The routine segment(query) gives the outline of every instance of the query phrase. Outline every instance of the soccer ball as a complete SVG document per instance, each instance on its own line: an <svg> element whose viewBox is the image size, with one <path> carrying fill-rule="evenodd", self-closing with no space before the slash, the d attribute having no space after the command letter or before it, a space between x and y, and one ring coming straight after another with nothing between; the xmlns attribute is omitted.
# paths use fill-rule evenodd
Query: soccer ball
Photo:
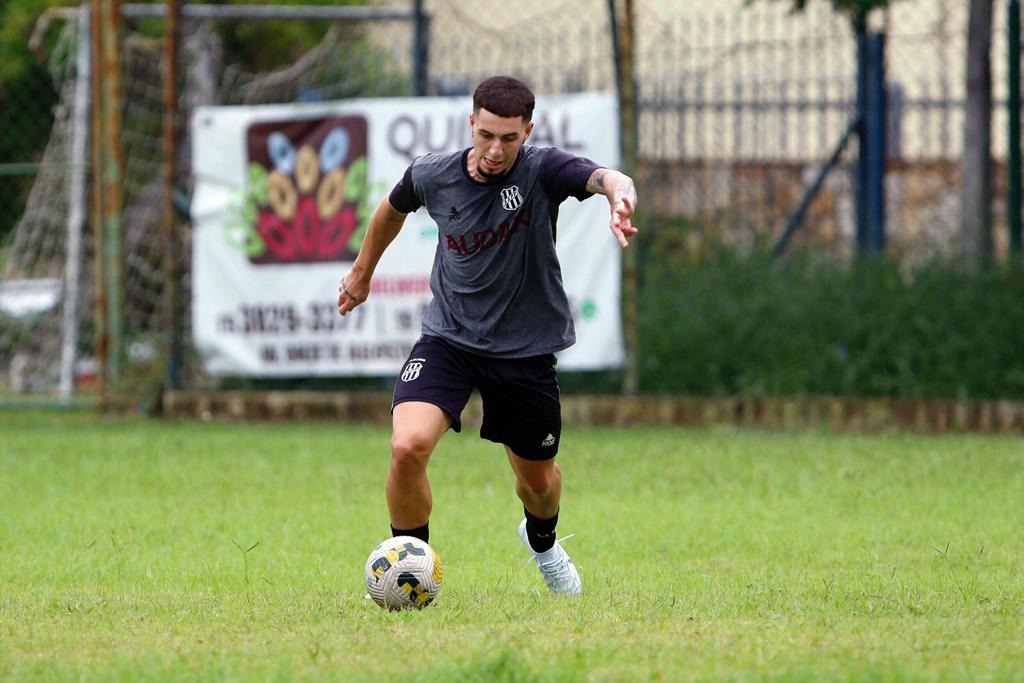
<svg viewBox="0 0 1024 683"><path fill-rule="evenodd" d="M443 579L442 563L439 556L430 545L414 537L408 536L396 536L388 539L377 545L370 553L365 566L366 587L369 595L380 607L395 610L412 608L419 609L429 605L440 591Z"/></svg>

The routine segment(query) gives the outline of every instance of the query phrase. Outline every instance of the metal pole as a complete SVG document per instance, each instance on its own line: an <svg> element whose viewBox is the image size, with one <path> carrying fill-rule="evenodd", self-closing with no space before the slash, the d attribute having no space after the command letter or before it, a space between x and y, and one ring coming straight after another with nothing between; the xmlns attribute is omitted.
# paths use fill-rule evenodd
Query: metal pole
<svg viewBox="0 0 1024 683"><path fill-rule="evenodd" d="M163 193L161 224L164 247L163 252L165 327L167 357L166 378L167 385L173 389L179 388L183 356L179 320L178 243L176 237L174 195L176 175L177 123L177 88L180 6L177 0L166 0L164 36L163 123L162 153Z"/></svg>
<svg viewBox="0 0 1024 683"><path fill-rule="evenodd" d="M100 0L101 60L98 66L101 72L103 135L103 175L100 181L103 186L103 221L102 225L105 278L101 286L105 289L107 307L108 375L108 393L118 391L124 342L123 337L122 200L123 160L122 135L123 114L122 61L122 21L119 0Z"/></svg>
<svg viewBox="0 0 1024 683"><path fill-rule="evenodd" d="M621 59L621 52L616 0L608 0L607 4L608 8L610 30L611 34L616 92L620 105L620 124L621 122L622 82Z"/></svg>
<svg viewBox="0 0 1024 683"><path fill-rule="evenodd" d="M886 201L884 184L886 169L886 100L884 58L885 54L885 33L872 33L868 38L868 69L866 78L867 92L867 119L863 127L867 138L866 181L865 191L867 240L866 246L869 253L882 254L885 242L885 205Z"/></svg>
<svg viewBox="0 0 1024 683"><path fill-rule="evenodd" d="M991 63L993 3L989 0L973 1L968 6L968 17L965 80L966 95L963 108L963 151L960 161L960 178L959 189L961 210L959 237L962 266L973 271L979 271L988 266L993 255L992 226L992 93L992 72Z"/></svg>
<svg viewBox="0 0 1024 683"><path fill-rule="evenodd" d="M1019 0L1010 0L1008 8L1008 46L1009 50L1008 77L1008 124L1009 154L1007 210L1011 252L1019 255L1022 250L1022 170L1021 125L1020 111L1021 107L1021 20Z"/></svg>
<svg viewBox="0 0 1024 683"><path fill-rule="evenodd" d="M101 409L105 409L109 402L109 386L107 380L109 374L108 351L108 306L104 285L106 268L103 244L103 182L103 120L101 103L102 95L101 63L100 0L91 0L90 45L92 67L90 77L91 142L92 194L91 218L94 254L93 286L94 306L94 339L96 362L96 388Z"/></svg>
<svg viewBox="0 0 1024 683"><path fill-rule="evenodd" d="M89 95L91 74L90 61L90 14L88 4L83 2L78 11L78 18L75 95L73 113L71 190L68 220L68 242L66 251L64 304L62 320L62 341L59 392L60 399L66 402L71 398L74 387L74 368L78 339L78 301L80 289L81 249L82 232L87 210L86 187L86 166L88 158Z"/></svg>
<svg viewBox="0 0 1024 683"><path fill-rule="evenodd" d="M867 108L867 81L868 59L867 34L863 24L857 24L856 42L857 62L856 118L858 122L858 156L856 168L855 201L856 225L856 244L858 253L867 252L868 235L867 200L866 196L868 181L868 169Z"/></svg>
<svg viewBox="0 0 1024 683"><path fill-rule="evenodd" d="M850 139L857 132L861 122L855 117L850 122L846 130L827 161L821 168L809 187L802 196L796 208L790 216L784 231L773 247L772 252L773 258L781 257L791 237L800 226L807 210L819 191L829 173L838 163Z"/></svg>
<svg viewBox="0 0 1024 683"><path fill-rule="evenodd" d="M637 118L637 102L634 57L635 14L632 0L625 0L621 28L619 61L621 77L620 86L620 100L623 172L632 177L636 177L638 139ZM623 380L623 392L629 396L638 391L639 379L637 349L638 336L637 319L638 278L636 248L624 250L623 260L622 295L623 329L626 356Z"/></svg>
<svg viewBox="0 0 1024 683"><path fill-rule="evenodd" d="M183 3L180 10L182 19L219 19L231 21L306 21L310 20L331 21L409 20L413 16L407 7L336 6L320 5L294 5L286 4L270 5L256 4L242 5ZM122 16L129 18L160 18L165 16L166 6L161 4L126 3L122 5Z"/></svg>
<svg viewBox="0 0 1024 683"><path fill-rule="evenodd" d="M418 96L426 96L428 87L428 61L429 57L428 42L428 29L429 23L423 7L423 0L413 0L414 17L413 78L413 95Z"/></svg>

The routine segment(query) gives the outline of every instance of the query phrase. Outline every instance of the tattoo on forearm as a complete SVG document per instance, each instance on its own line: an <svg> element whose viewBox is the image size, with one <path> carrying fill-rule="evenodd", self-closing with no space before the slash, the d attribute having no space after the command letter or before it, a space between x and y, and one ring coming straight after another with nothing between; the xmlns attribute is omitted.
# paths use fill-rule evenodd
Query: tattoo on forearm
<svg viewBox="0 0 1024 683"><path fill-rule="evenodd" d="M634 206L636 205L636 194L633 180L624 174L602 168L594 171L588 181L586 188L588 192L606 195L611 200L625 198Z"/></svg>

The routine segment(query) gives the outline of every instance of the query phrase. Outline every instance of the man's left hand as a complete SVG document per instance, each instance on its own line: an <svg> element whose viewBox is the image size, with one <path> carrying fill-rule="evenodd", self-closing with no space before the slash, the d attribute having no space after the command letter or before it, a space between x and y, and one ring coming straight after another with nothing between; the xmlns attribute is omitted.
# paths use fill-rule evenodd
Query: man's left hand
<svg viewBox="0 0 1024 683"><path fill-rule="evenodd" d="M623 197L618 199L611 209L610 229L622 247L625 248L629 246L628 239L637 234L638 229L631 224L631 217L634 212L634 207L631 201L627 197Z"/></svg>

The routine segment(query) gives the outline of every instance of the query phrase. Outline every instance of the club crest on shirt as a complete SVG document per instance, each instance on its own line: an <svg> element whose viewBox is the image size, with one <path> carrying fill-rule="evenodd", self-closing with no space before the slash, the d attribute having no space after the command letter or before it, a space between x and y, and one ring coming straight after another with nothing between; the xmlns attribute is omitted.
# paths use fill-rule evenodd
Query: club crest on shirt
<svg viewBox="0 0 1024 683"><path fill-rule="evenodd" d="M503 209L513 211L517 209L523 204L524 200L521 194L520 194L518 186L513 185L509 187L503 188L500 192Z"/></svg>

